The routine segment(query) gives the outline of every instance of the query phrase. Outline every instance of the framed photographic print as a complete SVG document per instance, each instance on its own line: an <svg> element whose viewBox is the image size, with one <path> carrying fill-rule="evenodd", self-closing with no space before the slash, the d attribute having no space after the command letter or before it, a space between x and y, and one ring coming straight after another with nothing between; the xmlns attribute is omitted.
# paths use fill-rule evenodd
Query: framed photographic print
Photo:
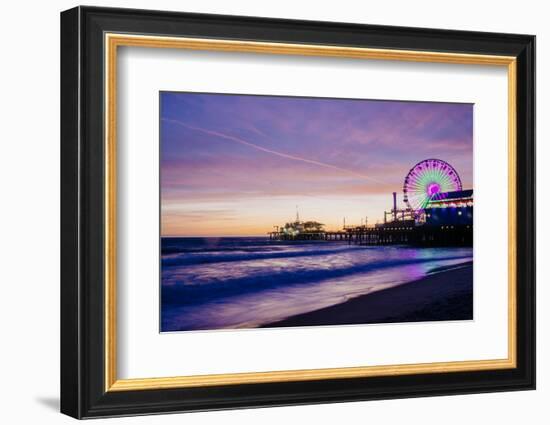
<svg viewBox="0 0 550 425"><path fill-rule="evenodd" d="M86 7L78 7L61 13L61 153L62 159L61 412L79 418L530 389L535 387L535 185L534 36Z"/></svg>

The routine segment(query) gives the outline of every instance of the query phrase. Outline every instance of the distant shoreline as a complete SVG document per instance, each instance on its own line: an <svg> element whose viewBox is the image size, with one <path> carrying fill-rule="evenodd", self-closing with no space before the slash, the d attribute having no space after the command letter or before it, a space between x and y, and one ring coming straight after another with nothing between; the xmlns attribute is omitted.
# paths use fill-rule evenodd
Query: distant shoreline
<svg viewBox="0 0 550 425"><path fill-rule="evenodd" d="M264 325L261 327L282 327L385 323L461 320L473 320L473 262L468 262L455 266L450 269L444 268L418 280L402 284L398 286L366 294L339 304L313 311L292 316L283 320Z"/></svg>

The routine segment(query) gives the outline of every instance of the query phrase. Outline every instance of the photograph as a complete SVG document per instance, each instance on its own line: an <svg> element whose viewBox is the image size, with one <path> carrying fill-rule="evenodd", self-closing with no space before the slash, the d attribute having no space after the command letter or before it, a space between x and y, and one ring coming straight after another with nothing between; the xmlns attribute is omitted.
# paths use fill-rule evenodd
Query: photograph
<svg viewBox="0 0 550 425"><path fill-rule="evenodd" d="M473 320L473 229L474 221L473 140L474 104L400 100L333 98L160 91L160 332L317 326L365 325L369 324Z"/></svg>

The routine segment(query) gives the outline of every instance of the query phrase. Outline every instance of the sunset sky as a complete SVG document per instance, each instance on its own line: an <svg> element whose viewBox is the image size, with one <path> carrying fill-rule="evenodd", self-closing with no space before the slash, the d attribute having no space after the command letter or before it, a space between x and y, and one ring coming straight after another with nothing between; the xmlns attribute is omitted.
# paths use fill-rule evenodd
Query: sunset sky
<svg viewBox="0 0 550 425"><path fill-rule="evenodd" d="M402 206L402 183L410 168L423 159L436 158L449 162L459 173L464 188L472 188L473 105L436 103L207 94L161 92L161 227L163 236L260 236L295 218L297 207L302 220L315 220L324 223L328 229L340 229L345 216L347 224L360 224L366 215L370 224L383 220L383 211L391 208L393 191L398 192L398 203Z"/></svg>

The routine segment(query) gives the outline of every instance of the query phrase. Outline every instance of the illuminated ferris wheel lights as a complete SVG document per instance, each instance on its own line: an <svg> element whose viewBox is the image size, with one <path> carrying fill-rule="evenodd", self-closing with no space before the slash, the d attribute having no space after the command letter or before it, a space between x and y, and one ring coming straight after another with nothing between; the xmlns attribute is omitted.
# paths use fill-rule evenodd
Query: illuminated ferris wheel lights
<svg viewBox="0 0 550 425"><path fill-rule="evenodd" d="M416 164L409 172L405 178L403 189L404 197L404 201L409 209L418 212L426 208L429 202L435 198L440 193L462 190L462 184L457 172L451 165L444 161L437 159L427 159Z"/></svg>

